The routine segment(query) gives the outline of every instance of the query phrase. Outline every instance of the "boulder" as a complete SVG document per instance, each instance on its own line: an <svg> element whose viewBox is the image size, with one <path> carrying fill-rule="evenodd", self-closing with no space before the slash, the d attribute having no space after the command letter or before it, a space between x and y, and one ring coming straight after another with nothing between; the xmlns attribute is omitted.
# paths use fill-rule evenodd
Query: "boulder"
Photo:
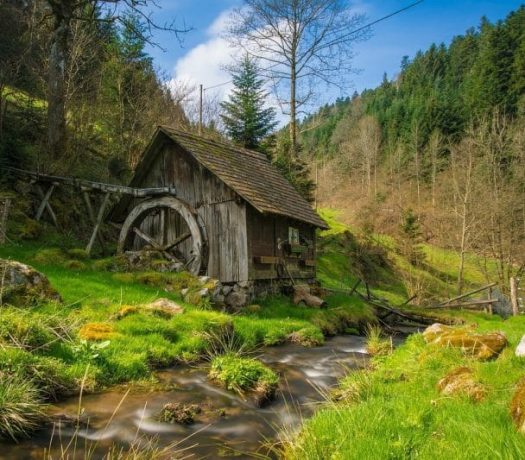
<svg viewBox="0 0 525 460"><path fill-rule="evenodd" d="M515 353L516 356L519 357L525 357L525 335L521 338L520 342L516 348Z"/></svg>
<svg viewBox="0 0 525 460"><path fill-rule="evenodd" d="M44 301L61 301L60 295L57 292L51 285L47 277L30 266L19 262L4 259L0 259L0 281L1 303L5 304L7 303L21 307Z"/></svg>
<svg viewBox="0 0 525 460"><path fill-rule="evenodd" d="M245 291L241 290L236 291L234 290L225 297L225 301L226 305L227 305L233 309L239 309L243 307L247 304L249 299L248 295Z"/></svg>
<svg viewBox="0 0 525 460"><path fill-rule="evenodd" d="M472 327L453 327L435 323L427 328L423 333L423 337L427 343L434 344L445 347L453 347L460 348L466 354L482 360L490 359L498 356L508 343L506 335L502 332L476 333Z"/></svg>
<svg viewBox="0 0 525 460"><path fill-rule="evenodd" d="M437 386L441 394L447 396L464 395L477 402L481 401L486 396L486 391L484 386L474 380L474 374L473 370L467 367L460 367L453 370L444 377L440 379Z"/></svg>
<svg viewBox="0 0 525 460"><path fill-rule="evenodd" d="M233 290L232 286L229 286L227 285L222 287L222 293L225 297L226 296Z"/></svg>
<svg viewBox="0 0 525 460"><path fill-rule="evenodd" d="M146 309L150 310L155 313L165 316L173 316L181 314L185 311L180 305L173 301L165 298L160 298L145 306Z"/></svg>

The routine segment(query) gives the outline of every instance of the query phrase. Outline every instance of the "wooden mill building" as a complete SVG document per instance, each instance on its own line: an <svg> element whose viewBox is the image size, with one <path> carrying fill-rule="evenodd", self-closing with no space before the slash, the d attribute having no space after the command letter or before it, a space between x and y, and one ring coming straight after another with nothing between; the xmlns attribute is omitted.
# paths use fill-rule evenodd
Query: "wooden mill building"
<svg viewBox="0 0 525 460"><path fill-rule="evenodd" d="M119 245L121 251L141 248L150 245L183 264L194 273L206 274L225 283L282 279L306 280L315 278L315 230L328 228L326 224L263 154L204 138L161 125L157 130L137 167L130 186L143 189L167 187L174 192L169 195L144 199L126 195L112 212L112 220L123 223Z"/></svg>

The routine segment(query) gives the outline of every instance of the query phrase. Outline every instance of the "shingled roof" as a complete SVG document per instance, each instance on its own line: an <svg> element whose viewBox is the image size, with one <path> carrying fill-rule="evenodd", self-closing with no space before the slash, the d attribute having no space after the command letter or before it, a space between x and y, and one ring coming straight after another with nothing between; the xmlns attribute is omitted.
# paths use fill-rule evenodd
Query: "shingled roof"
<svg viewBox="0 0 525 460"><path fill-rule="evenodd" d="M203 166L216 176L245 200L261 213L270 213L285 216L323 228L328 228L326 224L313 209L310 205L280 173L264 154L230 145L225 143L207 139L165 126L160 126L137 168L135 176L131 182L131 186L138 186L142 176L158 150L151 147L158 137L164 135L180 146L191 155Z"/></svg>

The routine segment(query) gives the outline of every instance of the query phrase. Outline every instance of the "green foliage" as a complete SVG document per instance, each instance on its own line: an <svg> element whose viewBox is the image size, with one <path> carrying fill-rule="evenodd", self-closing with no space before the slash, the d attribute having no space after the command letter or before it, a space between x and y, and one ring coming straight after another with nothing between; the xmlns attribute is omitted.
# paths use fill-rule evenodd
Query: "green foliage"
<svg viewBox="0 0 525 460"><path fill-rule="evenodd" d="M259 77L259 70L254 59L246 53L238 67L234 69L232 74L234 87L228 100L221 104L224 113L220 114L228 135L234 142L248 149L259 149L262 140L269 135L276 125L275 118L275 110L271 108L265 108L267 95L264 89L264 80Z"/></svg>
<svg viewBox="0 0 525 460"><path fill-rule="evenodd" d="M253 358L247 358L238 356L234 354L229 354L215 357L212 361L209 377L222 383L227 389L241 393L263 387L269 389L275 389L279 380L278 375L261 362Z"/></svg>
<svg viewBox="0 0 525 460"><path fill-rule="evenodd" d="M16 440L23 436L27 436L30 432L39 427L44 419L44 408L40 401L38 391L29 380L25 380L19 377L3 377L0 381L0 438L5 439Z"/></svg>
<svg viewBox="0 0 525 460"><path fill-rule="evenodd" d="M93 361L97 359L100 355L100 351L108 347L112 343L108 340L100 342L91 342L82 338L77 344L71 346L72 352L81 360L89 361Z"/></svg>

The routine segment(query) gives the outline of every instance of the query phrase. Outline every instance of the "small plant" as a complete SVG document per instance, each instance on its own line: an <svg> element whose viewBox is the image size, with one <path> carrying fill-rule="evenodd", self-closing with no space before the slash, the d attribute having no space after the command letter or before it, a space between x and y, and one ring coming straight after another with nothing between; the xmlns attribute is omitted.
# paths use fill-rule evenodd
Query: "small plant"
<svg viewBox="0 0 525 460"><path fill-rule="evenodd" d="M369 354L373 356L384 355L388 354L392 352L392 345L390 340L383 338L382 331L380 327L376 325L370 325L367 327L366 334L367 340L366 345L366 349Z"/></svg>
<svg viewBox="0 0 525 460"><path fill-rule="evenodd" d="M71 347L74 354L81 359L88 361L93 361L100 357L100 351L108 347L112 343L108 340L101 342L90 342L82 338L79 343Z"/></svg>

